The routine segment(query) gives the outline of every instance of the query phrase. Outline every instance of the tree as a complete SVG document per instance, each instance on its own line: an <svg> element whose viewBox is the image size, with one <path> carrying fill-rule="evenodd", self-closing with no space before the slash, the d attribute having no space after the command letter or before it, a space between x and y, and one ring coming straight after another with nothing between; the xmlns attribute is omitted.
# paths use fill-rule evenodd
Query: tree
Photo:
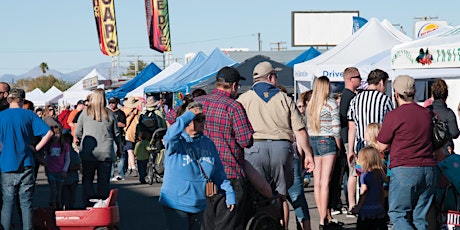
<svg viewBox="0 0 460 230"><path fill-rule="evenodd" d="M43 74L43 77L48 69L49 70L48 64L45 62L41 62L39 66Z"/></svg>
<svg viewBox="0 0 460 230"><path fill-rule="evenodd" d="M59 89L59 90L64 91L71 87L74 83L65 81L60 79L56 78L52 75L44 76L45 75L32 79L19 79L13 86L13 87L20 88L24 89L27 92L32 90L36 88L38 88L44 92L48 91L53 85Z"/></svg>
<svg viewBox="0 0 460 230"><path fill-rule="evenodd" d="M147 65L148 64L140 60L138 60L137 63L137 70L136 67L136 62L130 62L130 64L128 68L126 73L122 74L122 76L135 76L144 69Z"/></svg>

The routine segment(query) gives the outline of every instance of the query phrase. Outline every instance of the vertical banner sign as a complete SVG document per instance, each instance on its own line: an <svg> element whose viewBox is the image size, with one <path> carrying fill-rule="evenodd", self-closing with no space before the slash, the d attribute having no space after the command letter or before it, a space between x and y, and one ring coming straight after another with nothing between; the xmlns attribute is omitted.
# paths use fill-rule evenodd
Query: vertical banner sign
<svg viewBox="0 0 460 230"><path fill-rule="evenodd" d="M168 4L167 0L145 0L147 26L149 39L150 48L162 53L171 51L170 32L169 25L169 21Z"/></svg>
<svg viewBox="0 0 460 230"><path fill-rule="evenodd" d="M117 33L116 26L116 22L114 4L114 0L93 0L93 7L98 35L99 40L100 48L103 54L110 56L115 56L119 54L118 45Z"/></svg>

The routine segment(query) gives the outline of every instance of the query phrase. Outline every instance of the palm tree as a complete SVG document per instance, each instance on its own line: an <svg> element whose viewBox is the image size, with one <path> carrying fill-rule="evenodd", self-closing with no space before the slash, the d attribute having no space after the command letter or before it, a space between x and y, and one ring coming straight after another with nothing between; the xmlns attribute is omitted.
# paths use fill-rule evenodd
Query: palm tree
<svg viewBox="0 0 460 230"><path fill-rule="evenodd" d="M39 66L43 74L43 76L44 76L46 72L49 68L47 63L46 62L42 62Z"/></svg>

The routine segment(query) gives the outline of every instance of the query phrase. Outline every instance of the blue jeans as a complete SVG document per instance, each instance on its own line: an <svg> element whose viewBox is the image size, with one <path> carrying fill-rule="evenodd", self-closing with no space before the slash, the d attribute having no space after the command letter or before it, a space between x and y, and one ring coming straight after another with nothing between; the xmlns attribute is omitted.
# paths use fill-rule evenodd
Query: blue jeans
<svg viewBox="0 0 460 230"><path fill-rule="evenodd" d="M171 208L166 206L162 206L163 210L163 212L166 218L166 222L169 230L200 230L203 219L203 211L202 211L198 213L190 213Z"/></svg>
<svg viewBox="0 0 460 230"><path fill-rule="evenodd" d="M309 139L311 147L313 151L313 157L320 156L335 155L337 147L336 146L336 142L334 137L318 136L310 136Z"/></svg>
<svg viewBox="0 0 460 230"><path fill-rule="evenodd" d="M288 193L289 197L288 198L291 203L293 207L298 221L302 222L310 220L309 209L306 200L304 192L303 182L303 178L300 165L301 164L300 160L296 157L293 158L294 174L294 178L293 185L288 189Z"/></svg>
<svg viewBox="0 0 460 230"><path fill-rule="evenodd" d="M50 207L53 203L55 206L55 208L62 209L62 190L64 179L64 178L61 173L57 173L47 172L46 174L48 178L49 188L50 188L49 197Z"/></svg>
<svg viewBox="0 0 460 230"><path fill-rule="evenodd" d="M86 207L91 206L89 199L105 199L109 196L110 190L110 174L112 165L112 161L82 161L82 175L83 201ZM93 181L95 176L97 170L97 190L94 189Z"/></svg>
<svg viewBox="0 0 460 230"><path fill-rule="evenodd" d="M118 158L118 162L115 162L113 163L111 171L111 178L115 176L114 173L114 171L115 163L117 164L118 176L122 177L120 178L125 178L125 174L127 167L126 165L125 167L125 163L127 163L127 153L124 151L123 150L122 156Z"/></svg>
<svg viewBox="0 0 460 230"><path fill-rule="evenodd" d="M137 164L139 176L139 181L142 183L146 183L145 179L146 175L148 160L148 159L146 160L137 160Z"/></svg>
<svg viewBox="0 0 460 230"><path fill-rule="evenodd" d="M389 190L389 216L394 226L394 229L416 229L420 230L427 229L428 223L426 220L426 216L429 210L434 197L435 187L436 183L435 178L435 167L426 166L428 167L398 167L392 168L392 173Z"/></svg>
<svg viewBox="0 0 460 230"><path fill-rule="evenodd" d="M15 196L19 194L19 201L22 214L23 229L33 229L33 215L32 202L35 184L34 170L33 167L26 167L23 172L10 172L6 173L4 172L0 174L2 189L2 193L3 205L1 213L1 223L2 227L6 230L10 229L11 225L12 210L15 204Z"/></svg>

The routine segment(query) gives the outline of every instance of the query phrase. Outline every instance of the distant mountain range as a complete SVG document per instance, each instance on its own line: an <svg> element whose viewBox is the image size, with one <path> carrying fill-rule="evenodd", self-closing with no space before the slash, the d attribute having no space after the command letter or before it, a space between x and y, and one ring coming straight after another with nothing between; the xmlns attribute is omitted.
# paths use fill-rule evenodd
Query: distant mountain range
<svg viewBox="0 0 460 230"><path fill-rule="evenodd" d="M101 63L96 65L83 68L79 70L67 73L63 73L54 69L50 69L46 71L45 75L52 75L63 80L70 82L75 82L79 80L84 77L94 69L96 69L99 73L105 77L109 77L109 73L111 66L111 62ZM0 77L0 81L3 82L11 83L20 79L30 79L38 77L43 74L40 68L38 66L34 68L23 74L17 75L9 74L5 74Z"/></svg>

